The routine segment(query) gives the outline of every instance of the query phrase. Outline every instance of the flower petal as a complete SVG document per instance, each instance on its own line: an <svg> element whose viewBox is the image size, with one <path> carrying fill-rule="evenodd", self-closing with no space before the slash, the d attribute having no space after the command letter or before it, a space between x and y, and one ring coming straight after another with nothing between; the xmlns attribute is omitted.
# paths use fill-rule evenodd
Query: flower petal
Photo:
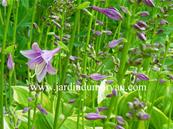
<svg viewBox="0 0 173 129"><path fill-rule="evenodd" d="M32 50L36 51L37 52L41 52L41 48L40 50L38 43L37 45L37 42L34 42L32 45Z"/></svg>
<svg viewBox="0 0 173 129"><path fill-rule="evenodd" d="M47 71L48 73L54 75L52 74L56 74L56 69L54 68L53 67L51 63L49 62L47 66Z"/></svg>
<svg viewBox="0 0 173 129"><path fill-rule="evenodd" d="M43 61L42 63L36 65L35 70L36 75L38 82L41 82L45 76L47 72L47 66L46 62Z"/></svg>
<svg viewBox="0 0 173 129"><path fill-rule="evenodd" d="M30 59L36 58L36 57L41 55L41 53L40 52L36 52L32 50L27 50L23 51L20 51L21 54L27 58Z"/></svg>

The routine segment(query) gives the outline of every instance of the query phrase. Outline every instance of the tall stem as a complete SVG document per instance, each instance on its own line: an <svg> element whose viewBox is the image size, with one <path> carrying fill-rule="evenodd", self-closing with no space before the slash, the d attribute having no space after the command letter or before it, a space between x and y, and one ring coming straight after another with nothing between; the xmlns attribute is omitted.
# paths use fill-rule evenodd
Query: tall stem
<svg viewBox="0 0 173 129"><path fill-rule="evenodd" d="M4 53L5 49L7 40L8 30L10 19L12 9L13 5L11 4L10 4L8 9L9 9L8 11L6 23L4 26L5 27L4 36L2 44L1 57L1 69L0 84L0 124L2 129L4 128L3 119L3 105L4 97L3 99L4 85L5 87L4 82L4 71L5 55Z"/></svg>

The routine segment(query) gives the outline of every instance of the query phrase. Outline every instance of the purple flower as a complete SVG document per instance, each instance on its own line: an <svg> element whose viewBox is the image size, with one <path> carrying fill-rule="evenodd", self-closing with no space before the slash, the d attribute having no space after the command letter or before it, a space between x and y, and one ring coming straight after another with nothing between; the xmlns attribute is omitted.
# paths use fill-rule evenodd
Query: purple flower
<svg viewBox="0 0 173 129"><path fill-rule="evenodd" d="M133 113L132 112L128 112L127 114L126 112L126 117L130 119L134 118L133 117Z"/></svg>
<svg viewBox="0 0 173 129"><path fill-rule="evenodd" d="M120 9L121 9L123 13L131 15L131 14L128 9L127 7L121 6L120 5Z"/></svg>
<svg viewBox="0 0 173 129"><path fill-rule="evenodd" d="M14 68L14 64L11 53L8 55L7 66L9 70L12 70Z"/></svg>
<svg viewBox="0 0 173 129"><path fill-rule="evenodd" d="M141 30L145 30L148 25L143 21L138 21L134 26L136 29Z"/></svg>
<svg viewBox="0 0 173 129"><path fill-rule="evenodd" d="M7 0L2 0L2 6L5 7L7 6Z"/></svg>
<svg viewBox="0 0 173 129"><path fill-rule="evenodd" d="M107 117L105 115L101 115L97 113L89 113L84 117L88 120L92 120L105 119Z"/></svg>
<svg viewBox="0 0 173 129"><path fill-rule="evenodd" d="M139 33L137 34L139 39L143 41L146 41L147 39L145 34L143 33Z"/></svg>
<svg viewBox="0 0 173 129"><path fill-rule="evenodd" d="M146 75L139 73L140 74L135 74L138 79L141 80L149 80L149 79Z"/></svg>
<svg viewBox="0 0 173 129"><path fill-rule="evenodd" d="M161 26L162 25L168 24L168 21L164 19L161 19L160 22Z"/></svg>
<svg viewBox="0 0 173 129"><path fill-rule="evenodd" d="M119 39L111 41L109 44L109 48L113 48L117 46L119 43L123 42L123 38L119 38Z"/></svg>
<svg viewBox="0 0 173 129"><path fill-rule="evenodd" d="M28 97L28 102L32 102L33 99L30 97Z"/></svg>
<svg viewBox="0 0 173 129"><path fill-rule="evenodd" d="M122 15L114 8L101 8L96 6L92 6L92 9L97 11L101 13L114 20L121 20L122 19Z"/></svg>
<svg viewBox="0 0 173 129"><path fill-rule="evenodd" d="M103 111L108 110L108 107L98 107L98 111L100 112Z"/></svg>
<svg viewBox="0 0 173 129"><path fill-rule="evenodd" d="M108 30L107 30L103 31L103 32L108 35L112 35L112 31Z"/></svg>
<svg viewBox="0 0 173 129"><path fill-rule="evenodd" d="M30 107L25 107L22 112L23 113L25 113L29 111L30 109Z"/></svg>
<svg viewBox="0 0 173 129"><path fill-rule="evenodd" d="M140 11L140 16L145 17L150 15L148 11L142 11L141 13Z"/></svg>
<svg viewBox="0 0 173 129"><path fill-rule="evenodd" d="M69 59L73 61L74 61L78 58L75 56L70 56Z"/></svg>
<svg viewBox="0 0 173 129"><path fill-rule="evenodd" d="M96 20L96 23L102 26L103 25L105 24L101 21L99 20Z"/></svg>
<svg viewBox="0 0 173 129"><path fill-rule="evenodd" d="M142 112L139 112L138 114L138 118L141 120L148 120L150 117L150 115L146 113Z"/></svg>
<svg viewBox="0 0 173 129"><path fill-rule="evenodd" d="M159 82L162 84L166 82L166 81L162 79L161 78Z"/></svg>
<svg viewBox="0 0 173 129"><path fill-rule="evenodd" d="M114 128L117 129L126 129L120 125L118 125Z"/></svg>
<svg viewBox="0 0 173 129"><path fill-rule="evenodd" d="M67 102L71 104L75 102L76 100L75 99L71 99Z"/></svg>
<svg viewBox="0 0 173 129"><path fill-rule="evenodd" d="M117 96L117 90L115 89L112 90L112 95Z"/></svg>
<svg viewBox="0 0 173 129"><path fill-rule="evenodd" d="M40 105L42 104L38 104L37 107L39 110L41 112L46 115L48 114L46 110Z"/></svg>
<svg viewBox="0 0 173 129"><path fill-rule="evenodd" d="M56 70L52 67L51 61L53 57L56 53L60 51L60 48L59 47L53 50L41 50L38 45L37 43L33 43L32 46L32 50L28 50L22 51L21 52L22 55L29 59L28 63L27 63L30 69L34 70L35 68L35 71L38 82L41 82L46 75L48 71L49 74L56 74Z"/></svg>
<svg viewBox="0 0 173 129"><path fill-rule="evenodd" d="M102 32L100 31L96 31L94 32L96 36L98 36L102 35Z"/></svg>
<svg viewBox="0 0 173 129"><path fill-rule="evenodd" d="M122 116L117 116L116 119L118 124L120 125L124 125L125 123L125 121Z"/></svg>
<svg viewBox="0 0 173 129"><path fill-rule="evenodd" d="M93 74L92 75L91 73L90 78L96 81L102 80L106 78L107 78L107 76L96 73Z"/></svg>
<svg viewBox="0 0 173 129"><path fill-rule="evenodd" d="M143 0L145 4L151 7L154 7L155 5L153 1L154 0Z"/></svg>

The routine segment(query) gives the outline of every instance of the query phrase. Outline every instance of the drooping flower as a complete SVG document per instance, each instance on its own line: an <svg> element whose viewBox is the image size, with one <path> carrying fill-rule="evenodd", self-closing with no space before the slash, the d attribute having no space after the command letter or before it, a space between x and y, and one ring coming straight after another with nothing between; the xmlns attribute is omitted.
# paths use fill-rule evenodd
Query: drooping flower
<svg viewBox="0 0 173 129"><path fill-rule="evenodd" d="M136 75L136 77L140 80L149 80L149 79L146 75L139 73L134 75Z"/></svg>
<svg viewBox="0 0 173 129"><path fill-rule="evenodd" d="M150 15L148 11L142 11L141 13L140 11L140 16L143 17L149 16Z"/></svg>
<svg viewBox="0 0 173 129"><path fill-rule="evenodd" d="M120 125L118 125L114 128L117 129L126 129Z"/></svg>
<svg viewBox="0 0 173 129"><path fill-rule="evenodd" d="M152 7L156 6L155 5L153 1L154 0L144 0L144 3L149 6Z"/></svg>
<svg viewBox="0 0 173 129"><path fill-rule="evenodd" d="M125 123L125 121L122 116L117 116L116 119L118 124L120 125L124 125Z"/></svg>
<svg viewBox="0 0 173 129"><path fill-rule="evenodd" d="M14 64L11 53L8 55L7 66L9 70L12 70L14 68Z"/></svg>
<svg viewBox="0 0 173 129"><path fill-rule="evenodd" d="M135 25L134 23L134 27L139 30L145 30L146 29L148 25L147 26L146 22L142 21L138 21Z"/></svg>
<svg viewBox="0 0 173 129"><path fill-rule="evenodd" d="M160 25L163 25L168 24L168 21L164 19L161 19L160 21Z"/></svg>
<svg viewBox="0 0 173 129"><path fill-rule="evenodd" d="M41 113L45 114L46 115L49 113L40 105L42 104L38 104L37 107Z"/></svg>
<svg viewBox="0 0 173 129"><path fill-rule="evenodd" d="M131 14L128 9L127 7L121 6L120 5L120 10L121 8L122 12L126 14L131 15Z"/></svg>
<svg viewBox="0 0 173 129"><path fill-rule="evenodd" d="M30 109L30 107L25 107L22 112L23 113L25 113L29 111Z"/></svg>
<svg viewBox="0 0 173 129"><path fill-rule="evenodd" d="M105 115L101 115L97 113L89 113L84 117L88 120L92 120L105 119L107 117Z"/></svg>
<svg viewBox="0 0 173 129"><path fill-rule="evenodd" d="M53 50L41 50L38 45L37 43L33 43L32 46L32 50L28 50L22 51L21 52L22 55L29 59L28 63L27 63L30 69L35 70L36 75L38 82L41 82L46 75L48 71L49 74L56 74L56 72L55 67L54 69L51 63L51 61L53 57L56 53L60 51L60 48L59 47Z"/></svg>
<svg viewBox="0 0 173 129"><path fill-rule="evenodd" d="M108 35L112 35L112 31L108 30L106 30L104 31L102 32Z"/></svg>
<svg viewBox="0 0 173 129"><path fill-rule="evenodd" d="M71 99L67 102L70 104L74 103L76 100L75 99Z"/></svg>
<svg viewBox="0 0 173 129"><path fill-rule="evenodd" d="M91 73L90 78L96 81L102 80L106 78L107 78L107 76L96 73L93 74L92 75Z"/></svg>
<svg viewBox="0 0 173 129"><path fill-rule="evenodd" d="M98 112L102 112L103 111L108 110L108 107L98 107Z"/></svg>
<svg viewBox="0 0 173 129"><path fill-rule="evenodd" d="M143 41L146 41L147 39L145 33L139 33L137 34L139 39Z"/></svg>
<svg viewBox="0 0 173 129"><path fill-rule="evenodd" d="M150 115L144 112L139 112L138 114L138 118L141 120L148 120L150 117Z"/></svg>
<svg viewBox="0 0 173 129"><path fill-rule="evenodd" d="M5 7L7 6L7 0L2 0L2 6Z"/></svg>
<svg viewBox="0 0 173 129"><path fill-rule="evenodd" d="M101 13L114 20L121 20L123 18L121 14L118 12L120 11L118 11L114 8L110 7L112 8L101 8L96 6L92 6L92 9L97 11Z"/></svg>
<svg viewBox="0 0 173 129"><path fill-rule="evenodd" d="M119 38L119 39L111 41L109 44L109 48L114 48L115 47L122 42L123 42L123 38Z"/></svg>

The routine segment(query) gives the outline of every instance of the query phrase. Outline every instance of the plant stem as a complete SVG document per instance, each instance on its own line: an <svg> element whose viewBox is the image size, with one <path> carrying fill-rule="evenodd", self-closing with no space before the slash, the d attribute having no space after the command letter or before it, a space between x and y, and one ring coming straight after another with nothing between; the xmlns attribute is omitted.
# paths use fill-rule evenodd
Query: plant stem
<svg viewBox="0 0 173 129"><path fill-rule="evenodd" d="M33 28L33 24L35 20L36 11L37 7L37 4L38 0L35 0L33 12L31 25L30 26L30 36L27 46L28 49L30 49L32 40ZM30 117L31 113L29 109L28 114L28 129L31 129L31 115ZM31 80L30 79L30 71L28 67L28 78L29 84ZM30 107L30 104L28 100L28 107ZM31 90L29 93L29 96L31 96Z"/></svg>
<svg viewBox="0 0 173 129"><path fill-rule="evenodd" d="M3 99L4 91L4 85L5 87L4 82L4 73L5 53L4 53L6 45L7 40L8 30L10 19L12 8L13 6L11 5L13 4L9 5L9 11L8 9L7 19L6 21L4 35L2 36L4 36L2 44L1 57L1 69L0 84L0 124L2 129L4 128L3 117L3 107L4 97Z"/></svg>

